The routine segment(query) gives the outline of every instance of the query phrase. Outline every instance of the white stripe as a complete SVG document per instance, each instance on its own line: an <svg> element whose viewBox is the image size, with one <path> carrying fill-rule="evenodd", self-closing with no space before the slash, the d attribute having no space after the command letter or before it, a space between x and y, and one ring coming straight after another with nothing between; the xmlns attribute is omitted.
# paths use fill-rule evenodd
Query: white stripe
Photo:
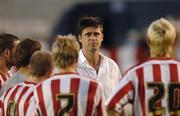
<svg viewBox="0 0 180 116"><path fill-rule="evenodd" d="M177 65L177 68L178 72L177 70L178 74L178 82L180 82L180 65Z"/></svg>
<svg viewBox="0 0 180 116"><path fill-rule="evenodd" d="M81 78L79 87L78 100L78 116L84 116L86 112L88 97L89 83L86 82L88 81L86 81L82 79Z"/></svg>
<svg viewBox="0 0 180 116"><path fill-rule="evenodd" d="M145 111L147 116L149 115L148 104L148 102L151 96L152 97L154 94L154 89L151 89L147 87L148 82L154 82L153 77L153 69L152 65L146 65L148 66L144 67L144 80L145 94Z"/></svg>
<svg viewBox="0 0 180 116"><path fill-rule="evenodd" d="M36 101L35 108L37 108L41 115L42 113L42 111L41 111L39 103L40 103L39 98L37 92L38 94L37 89L38 88L34 89L33 94L35 102L34 100L35 103ZM28 113L29 115L29 112Z"/></svg>
<svg viewBox="0 0 180 116"><path fill-rule="evenodd" d="M161 101L163 102L161 103L163 108L164 106L166 109L165 110L165 114L168 114L168 108L167 110L168 106L168 97L169 93L168 92L168 88L170 80L170 74L169 65L167 64L165 65L161 65L161 75L162 75L161 79L164 84L164 91L165 89L163 99Z"/></svg>
<svg viewBox="0 0 180 116"><path fill-rule="evenodd" d="M45 81L42 85L43 94L44 102L45 107L47 115L50 116L53 114L54 114L54 110L52 109L53 107L52 95L51 86L51 82L49 81Z"/></svg>
<svg viewBox="0 0 180 116"><path fill-rule="evenodd" d="M138 85L139 83L138 78L136 72L132 72L131 74L133 75L129 76L132 78L132 76L134 80L134 84L136 84L134 88L136 92L135 93L134 105L135 111L135 116L141 116L142 114L141 103L139 93L138 87L139 89Z"/></svg>
<svg viewBox="0 0 180 116"><path fill-rule="evenodd" d="M70 84L71 86L70 80L70 76L69 78L67 74L67 77L61 77L60 86L60 93L62 94L66 93L65 94L67 93L68 95L70 92ZM65 108L63 107L66 106L68 102L67 99L61 99L61 108ZM69 114L68 115L66 114L68 116Z"/></svg>

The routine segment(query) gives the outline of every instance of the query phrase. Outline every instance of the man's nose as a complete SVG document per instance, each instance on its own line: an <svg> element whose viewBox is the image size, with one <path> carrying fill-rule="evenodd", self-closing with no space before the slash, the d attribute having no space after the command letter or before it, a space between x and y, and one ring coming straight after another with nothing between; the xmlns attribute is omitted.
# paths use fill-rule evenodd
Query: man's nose
<svg viewBox="0 0 180 116"><path fill-rule="evenodd" d="M96 38L94 34L91 34L90 39L95 39Z"/></svg>

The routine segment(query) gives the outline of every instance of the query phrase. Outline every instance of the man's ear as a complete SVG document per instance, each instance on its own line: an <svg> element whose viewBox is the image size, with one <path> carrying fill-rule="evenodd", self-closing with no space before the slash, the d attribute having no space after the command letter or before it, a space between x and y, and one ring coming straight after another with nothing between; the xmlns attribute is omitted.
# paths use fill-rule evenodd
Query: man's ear
<svg viewBox="0 0 180 116"><path fill-rule="evenodd" d="M5 49L3 53L6 58L9 58L10 56L10 50L9 49Z"/></svg>
<svg viewBox="0 0 180 116"><path fill-rule="evenodd" d="M102 42L104 39L104 34L102 34Z"/></svg>
<svg viewBox="0 0 180 116"><path fill-rule="evenodd" d="M78 35L78 39L80 43L82 42L82 38L81 35Z"/></svg>

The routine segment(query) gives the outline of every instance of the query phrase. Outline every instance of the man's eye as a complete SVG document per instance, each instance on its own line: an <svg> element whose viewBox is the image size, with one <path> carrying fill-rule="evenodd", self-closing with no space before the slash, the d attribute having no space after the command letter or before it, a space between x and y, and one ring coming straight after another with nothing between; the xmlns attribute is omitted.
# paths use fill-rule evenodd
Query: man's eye
<svg viewBox="0 0 180 116"><path fill-rule="evenodd" d="M101 35L98 33L94 33L94 37L95 36Z"/></svg>
<svg viewBox="0 0 180 116"><path fill-rule="evenodd" d="M91 33L86 33L85 35L89 37L90 35L91 37Z"/></svg>

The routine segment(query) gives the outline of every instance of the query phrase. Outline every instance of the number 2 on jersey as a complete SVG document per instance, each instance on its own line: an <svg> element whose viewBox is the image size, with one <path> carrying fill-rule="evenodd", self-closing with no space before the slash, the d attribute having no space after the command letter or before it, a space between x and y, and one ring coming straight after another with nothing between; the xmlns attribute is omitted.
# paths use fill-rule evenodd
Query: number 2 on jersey
<svg viewBox="0 0 180 116"><path fill-rule="evenodd" d="M149 102L148 100L148 105L149 113L153 115L161 115L165 114L166 110L168 110L171 115L180 115L180 83L170 83L167 88L168 88L167 93L166 93L165 89L165 85L161 82L149 82L151 83L147 83L147 87L150 89L155 89L155 91L156 91L154 96L150 97ZM157 103L161 101L164 97L166 94L168 99L168 101L166 101L168 105L168 109L164 109L167 107L163 106L157 106Z"/></svg>
<svg viewBox="0 0 180 116"><path fill-rule="evenodd" d="M59 109L58 112L58 116L62 116L66 113L71 111L73 109L74 103L74 94L66 94L62 93L64 94L58 93L60 94L56 94L56 100L58 101L62 101L60 102L65 101L66 101L66 104L62 106L63 107Z"/></svg>

